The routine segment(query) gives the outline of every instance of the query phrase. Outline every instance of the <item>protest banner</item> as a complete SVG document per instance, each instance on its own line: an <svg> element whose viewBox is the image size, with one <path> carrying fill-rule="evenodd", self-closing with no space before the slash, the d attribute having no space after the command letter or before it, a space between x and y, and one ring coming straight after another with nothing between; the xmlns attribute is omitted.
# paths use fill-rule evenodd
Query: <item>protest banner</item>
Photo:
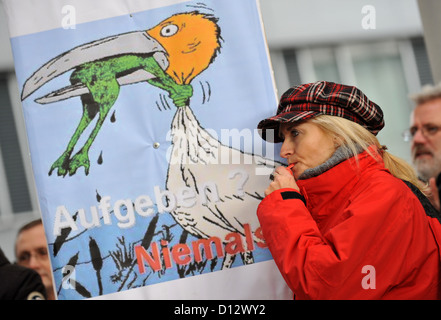
<svg viewBox="0 0 441 320"><path fill-rule="evenodd" d="M10 30L12 46L40 208L46 233L58 299L290 299L292 295L278 271L266 246L256 215L256 209L269 182L268 176L280 163L273 145L264 143L255 129L258 121L274 112L277 98L257 0L158 1L118 0L105 1L4 0Z"/></svg>

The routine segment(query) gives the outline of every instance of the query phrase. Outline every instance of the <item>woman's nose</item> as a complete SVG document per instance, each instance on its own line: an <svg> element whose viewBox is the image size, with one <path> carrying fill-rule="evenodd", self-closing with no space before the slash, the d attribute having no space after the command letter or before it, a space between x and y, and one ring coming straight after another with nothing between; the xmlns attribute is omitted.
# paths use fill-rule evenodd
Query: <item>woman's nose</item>
<svg viewBox="0 0 441 320"><path fill-rule="evenodd" d="M286 159L293 154L294 151L293 148L292 144L287 140L289 139L285 139L283 143L281 148L280 155L281 157Z"/></svg>

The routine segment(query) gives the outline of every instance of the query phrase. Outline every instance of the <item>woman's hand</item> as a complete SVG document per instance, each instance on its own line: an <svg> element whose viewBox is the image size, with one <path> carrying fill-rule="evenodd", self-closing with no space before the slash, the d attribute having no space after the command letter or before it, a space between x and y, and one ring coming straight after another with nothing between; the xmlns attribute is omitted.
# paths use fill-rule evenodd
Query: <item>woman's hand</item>
<svg viewBox="0 0 441 320"><path fill-rule="evenodd" d="M277 167L273 174L274 179L273 180L265 191L265 195L267 196L273 192L274 191L285 188L291 188L296 190L299 191L299 188L295 180L291 170L290 170L283 166Z"/></svg>

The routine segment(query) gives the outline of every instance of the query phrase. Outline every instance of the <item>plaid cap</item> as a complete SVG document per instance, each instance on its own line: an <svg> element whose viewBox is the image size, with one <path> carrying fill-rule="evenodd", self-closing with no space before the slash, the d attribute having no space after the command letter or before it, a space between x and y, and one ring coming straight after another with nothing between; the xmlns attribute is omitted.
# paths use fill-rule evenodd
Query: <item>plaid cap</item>
<svg viewBox="0 0 441 320"><path fill-rule="evenodd" d="M278 134L280 124L289 122L292 123L309 119L319 115L331 115L345 118L361 125L375 135L384 127L383 113L381 109L378 105L371 101L356 87L324 81L317 81L319 82L305 84L293 87L286 91L282 96L275 116L262 120L258 125L259 132L264 140L270 141L276 143L282 141ZM266 133L267 129L273 129L274 138Z"/></svg>

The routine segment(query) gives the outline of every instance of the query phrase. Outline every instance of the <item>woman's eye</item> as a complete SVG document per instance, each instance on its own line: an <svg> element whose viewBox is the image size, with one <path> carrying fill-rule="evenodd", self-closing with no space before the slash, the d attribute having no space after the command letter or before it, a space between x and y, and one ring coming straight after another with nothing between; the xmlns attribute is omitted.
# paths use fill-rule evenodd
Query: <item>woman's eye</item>
<svg viewBox="0 0 441 320"><path fill-rule="evenodd" d="M179 29L177 25L171 24L172 25L168 25L162 28L160 32L161 36L166 37L170 37L174 35L178 32Z"/></svg>
<svg viewBox="0 0 441 320"><path fill-rule="evenodd" d="M291 134L294 138L295 137L299 135L299 131L295 129L291 130Z"/></svg>

